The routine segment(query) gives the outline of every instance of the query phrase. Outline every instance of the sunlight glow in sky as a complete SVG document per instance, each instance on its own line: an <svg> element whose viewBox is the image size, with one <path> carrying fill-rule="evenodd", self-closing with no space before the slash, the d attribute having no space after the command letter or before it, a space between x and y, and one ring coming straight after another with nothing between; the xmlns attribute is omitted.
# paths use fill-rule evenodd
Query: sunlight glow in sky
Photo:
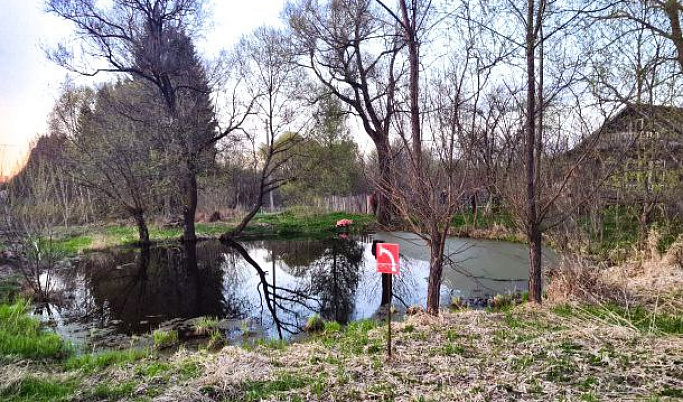
<svg viewBox="0 0 683 402"><path fill-rule="evenodd" d="M25 160L29 146L39 136L45 134L47 127L46 120L62 84L67 76L67 71L53 64L45 58L43 49L57 43L60 38L70 37L71 26L55 16L44 13L44 0L0 0L0 178L14 172ZM209 58L215 57L223 49L230 49L240 36L261 25L277 25L284 0L251 0L247 2L228 0L210 0L204 32L196 47Z"/></svg>

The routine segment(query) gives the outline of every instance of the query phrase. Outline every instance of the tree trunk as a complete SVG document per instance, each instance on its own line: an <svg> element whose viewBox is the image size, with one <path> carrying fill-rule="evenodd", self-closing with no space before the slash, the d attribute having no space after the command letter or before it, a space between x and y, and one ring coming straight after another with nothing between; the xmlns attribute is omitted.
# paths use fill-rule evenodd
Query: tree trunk
<svg viewBox="0 0 683 402"><path fill-rule="evenodd" d="M476 192L471 196L471 204L473 220L473 227L477 229L478 211L477 195Z"/></svg>
<svg viewBox="0 0 683 402"><path fill-rule="evenodd" d="M416 170L418 174L422 175L422 154L421 139L420 118L419 95L419 44L417 36L417 9L414 7L409 12L406 0L400 2L402 22L404 33L404 38L408 46L409 76L410 110L412 151ZM414 6L415 3L410 4Z"/></svg>
<svg viewBox="0 0 683 402"><path fill-rule="evenodd" d="M376 209L376 216L377 220L380 225L390 225L392 218L392 211L389 192L391 187L391 183L392 179L391 174L391 160L390 149L388 139L383 139L375 142L379 169L379 185L377 186L376 197L377 208Z"/></svg>
<svg viewBox="0 0 683 402"><path fill-rule="evenodd" d="M197 207L198 197L197 178L193 167L191 163L188 163L186 169L184 180L185 182L184 189L186 202L183 208L183 218L184 232L182 237L182 241L187 242L196 242L195 225L195 216Z"/></svg>
<svg viewBox="0 0 683 402"><path fill-rule="evenodd" d="M150 244L149 233L147 225L144 216L143 212L138 210L133 213L133 217L138 228L139 236L139 244L146 245Z"/></svg>
<svg viewBox="0 0 683 402"><path fill-rule="evenodd" d="M537 213L536 198L537 185L535 172L536 160L541 155L536 155L536 141L537 107L536 103L535 50L536 39L535 32L536 27L535 20L535 0L527 0L527 17L525 47L527 84L526 103L525 130L524 156L526 191L526 217L525 225L529 244L529 299L536 303L541 303L541 234Z"/></svg>
<svg viewBox="0 0 683 402"><path fill-rule="evenodd" d="M540 304L542 300L542 238L540 229L536 224L529 235L529 258L530 264L528 288L529 292L529 300Z"/></svg>
<svg viewBox="0 0 683 402"><path fill-rule="evenodd" d="M444 256L445 238L446 236L437 230L432 230L430 248L430 271L428 280L427 299L427 313L436 316L439 314L440 304L440 291L443 269Z"/></svg>

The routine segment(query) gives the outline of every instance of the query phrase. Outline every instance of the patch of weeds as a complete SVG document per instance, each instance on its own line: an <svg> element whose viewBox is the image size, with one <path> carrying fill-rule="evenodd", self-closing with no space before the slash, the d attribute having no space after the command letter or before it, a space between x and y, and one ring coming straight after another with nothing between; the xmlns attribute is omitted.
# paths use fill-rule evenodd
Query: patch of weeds
<svg viewBox="0 0 683 402"><path fill-rule="evenodd" d="M198 362L190 360L184 360L180 365L178 372L182 379L185 380L193 379L197 378L201 375L203 371L201 366Z"/></svg>
<svg viewBox="0 0 683 402"><path fill-rule="evenodd" d="M404 326L401 332L407 333L411 333L414 332L415 328L414 325L410 324L409 324L405 326Z"/></svg>
<svg viewBox="0 0 683 402"><path fill-rule="evenodd" d="M274 350L283 350L287 347L287 343L285 340L275 339L258 339L256 342L257 345L266 348Z"/></svg>
<svg viewBox="0 0 683 402"><path fill-rule="evenodd" d="M457 331L453 329L450 329L446 331L446 337L448 341L454 341L460 338L461 338L461 336Z"/></svg>
<svg viewBox="0 0 683 402"><path fill-rule="evenodd" d="M543 386L535 379L533 379L531 384L530 391L531 393L536 394L543 394Z"/></svg>
<svg viewBox="0 0 683 402"><path fill-rule="evenodd" d="M660 397L661 396L676 398L683 398L683 388L673 388L667 385L665 385L659 393Z"/></svg>
<svg viewBox="0 0 683 402"><path fill-rule="evenodd" d="M177 331L173 330L166 330L158 329L153 332L153 336L154 346L159 349L169 347L177 343L178 341L178 335Z"/></svg>
<svg viewBox="0 0 683 402"><path fill-rule="evenodd" d="M368 391L376 396L373 399L379 398L379 400L384 401L393 401L395 397L394 389L395 389L393 385L385 382L381 383L373 384L368 387Z"/></svg>
<svg viewBox="0 0 683 402"><path fill-rule="evenodd" d="M343 365L338 365L337 368L336 373L337 381L338 385L344 385L349 383L350 381L350 377L348 373Z"/></svg>
<svg viewBox="0 0 683 402"><path fill-rule="evenodd" d="M338 333L342 331L342 326L339 322L335 321L326 321L324 324L323 333L326 334L333 334Z"/></svg>
<svg viewBox="0 0 683 402"><path fill-rule="evenodd" d="M207 346L210 349L217 349L221 347L225 344L225 340L220 330L216 329L215 329L210 333L209 340Z"/></svg>
<svg viewBox="0 0 683 402"><path fill-rule="evenodd" d="M56 240L52 240L52 251L58 253L62 255L75 255L91 247L93 238L89 235L79 235Z"/></svg>
<svg viewBox="0 0 683 402"><path fill-rule="evenodd" d="M340 340L338 340L343 351L355 354L362 354L365 347L370 343L370 339L368 335L368 332L376 327L377 323L372 320L360 320L349 324L344 331Z"/></svg>
<svg viewBox="0 0 683 402"><path fill-rule="evenodd" d="M316 380L311 383L310 387L311 393L319 397L322 396L322 395L327 387L327 382L323 374L318 374L318 376Z"/></svg>
<svg viewBox="0 0 683 402"><path fill-rule="evenodd" d="M78 384L72 381L64 382L60 382L52 380L44 380L29 376L18 382L9 386L0 392L0 399L7 402L56 402L69 400L73 394L77 391Z"/></svg>
<svg viewBox="0 0 683 402"><path fill-rule="evenodd" d="M437 401L436 399L428 398L422 395L420 395L412 400L412 401L417 402L433 402Z"/></svg>
<svg viewBox="0 0 683 402"><path fill-rule="evenodd" d="M532 339L536 337L541 333L546 332L553 332L565 329L565 327L560 325L555 325L541 319L534 314L530 316L523 316L510 311L505 312L504 323L511 329L519 329L524 331L520 334L517 334L517 341L523 341Z"/></svg>
<svg viewBox="0 0 683 402"><path fill-rule="evenodd" d="M545 376L548 381L565 383L571 381L571 376L574 372L574 364L571 360L564 358L558 359L550 359L549 361L550 367Z"/></svg>
<svg viewBox="0 0 683 402"><path fill-rule="evenodd" d="M151 351L140 349L129 349L121 351L108 351L92 354L88 354L72 357L65 362L65 370L81 370L86 373L91 373L102 370L114 365L118 366L138 361L151 356Z"/></svg>
<svg viewBox="0 0 683 402"><path fill-rule="evenodd" d="M580 400L582 401L589 402L597 402L600 400L599 399L594 393L590 392L589 393L585 393L580 396Z"/></svg>
<svg viewBox="0 0 683 402"><path fill-rule="evenodd" d="M275 379L266 381L249 381L244 383L241 396L240 401L258 401L267 399L279 393L301 388L315 381L311 378L295 374L283 372L277 375Z"/></svg>
<svg viewBox="0 0 683 402"><path fill-rule="evenodd" d="M598 379L593 376L589 376L583 380L579 383L579 387L584 391L588 391L596 385L598 384Z"/></svg>
<svg viewBox="0 0 683 402"><path fill-rule="evenodd" d="M96 398L101 398L109 400L115 400L130 396L134 393L136 387L136 383L131 381L120 384L104 383L100 383L95 386L92 390L92 396Z"/></svg>
<svg viewBox="0 0 683 402"><path fill-rule="evenodd" d="M411 337L416 340L422 341L426 341L428 338L429 337L427 332L425 331L421 331L417 330L412 333Z"/></svg>
<svg viewBox="0 0 683 402"><path fill-rule="evenodd" d="M384 360L379 358L378 356L374 356L372 360L372 368L377 371L381 370L384 366Z"/></svg>
<svg viewBox="0 0 683 402"><path fill-rule="evenodd" d="M517 371L517 372L522 371L529 367L533 364L534 360L533 356L522 356L518 358L513 357L511 360L512 366L511 364L512 370Z"/></svg>
<svg viewBox="0 0 683 402"><path fill-rule="evenodd" d="M375 342L371 344L366 348L366 353L369 354L376 354L380 352L382 350L383 346L377 342Z"/></svg>
<svg viewBox="0 0 683 402"><path fill-rule="evenodd" d="M72 352L72 348L61 338L56 334L42 329L40 322L37 318L29 316L31 305L27 300L18 300L13 303L0 305L0 356L16 356L35 359L40 358L46 358L57 359L65 357Z"/></svg>
<svg viewBox="0 0 683 402"><path fill-rule="evenodd" d="M461 345L452 343L448 343L441 347L439 354L442 355L449 356L460 355L464 355L466 352L465 348Z"/></svg>
<svg viewBox="0 0 683 402"><path fill-rule="evenodd" d="M325 327L324 321L318 314L314 314L308 318L304 327L305 331L310 333L323 331Z"/></svg>
<svg viewBox="0 0 683 402"><path fill-rule="evenodd" d="M563 352L565 354L573 354L578 351L582 349L582 346L578 344L568 341L564 340L559 346L559 347Z"/></svg>
<svg viewBox="0 0 683 402"><path fill-rule="evenodd" d="M671 335L683 335L683 315L673 315L662 313L651 312L641 306L626 308L613 304L608 304L599 306L586 306L581 309L590 315L601 319L609 323L620 326L627 325L631 326L643 332L659 332Z"/></svg>
<svg viewBox="0 0 683 402"><path fill-rule="evenodd" d="M194 326L195 334L201 336L205 336L210 335L216 331L219 323L218 319L210 317L202 317L197 320Z"/></svg>
<svg viewBox="0 0 683 402"><path fill-rule="evenodd" d="M10 275L10 276L0 279L0 303L11 303L15 298L19 291L21 287L21 277L18 275Z"/></svg>
<svg viewBox="0 0 683 402"><path fill-rule="evenodd" d="M553 313L561 317L568 318L572 316L574 312L574 310L572 306L568 304L562 304L564 305L560 305L552 307L551 310Z"/></svg>
<svg viewBox="0 0 683 402"><path fill-rule="evenodd" d="M490 300L489 307L487 307L487 311L492 312L506 312L510 311L517 305L521 303L521 295L517 294L498 294Z"/></svg>
<svg viewBox="0 0 683 402"><path fill-rule="evenodd" d="M149 364L137 366L135 372L139 375L144 376L142 377L152 378L168 372L172 368L168 364L160 362L154 362Z"/></svg>
<svg viewBox="0 0 683 402"><path fill-rule="evenodd" d="M133 243L139 240L138 234L136 228L132 226L106 226L104 233L114 238L113 244L124 244Z"/></svg>

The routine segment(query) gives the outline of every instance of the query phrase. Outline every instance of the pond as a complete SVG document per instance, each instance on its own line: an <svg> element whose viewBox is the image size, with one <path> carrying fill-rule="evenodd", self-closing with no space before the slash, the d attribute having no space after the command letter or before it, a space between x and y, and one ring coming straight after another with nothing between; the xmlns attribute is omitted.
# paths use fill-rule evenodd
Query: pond
<svg viewBox="0 0 683 402"><path fill-rule="evenodd" d="M172 320L179 321L205 316L222 319L224 336L234 338L247 332L259 337L288 338L301 332L306 320L314 314L343 324L379 314L382 288L371 251L372 239L398 243L400 247L400 274L394 281L394 305L400 310L416 305L425 305L428 271L429 250L421 239L409 233L379 233L371 236L339 237L326 239L254 240L240 242L241 250L215 241L200 242L195 245L168 244L142 248L120 248L87 254L71 262L70 267L59 270L53 279L55 288L62 290L62 300L41 310L42 317L51 323L63 337L82 344L96 332L130 337L151 332ZM445 269L441 292L443 305L447 305L453 297L474 300L510 292L525 291L528 265L527 249L524 245L502 242L452 238L447 241L447 253L451 262Z"/></svg>

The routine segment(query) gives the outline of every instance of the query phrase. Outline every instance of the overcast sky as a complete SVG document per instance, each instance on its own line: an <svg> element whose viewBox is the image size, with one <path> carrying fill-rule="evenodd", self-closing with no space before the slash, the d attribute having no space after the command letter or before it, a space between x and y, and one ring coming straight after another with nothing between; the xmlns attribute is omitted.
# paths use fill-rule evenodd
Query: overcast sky
<svg viewBox="0 0 683 402"><path fill-rule="evenodd" d="M0 176L12 170L24 160L29 145L37 136L45 133L47 116L58 94L58 90L66 78L67 72L56 66L45 58L43 49L70 35L71 26L56 17L43 12L44 0L0 0ZM203 37L197 44L199 51L209 57L213 57L222 49L229 49L240 36L261 25L277 25L284 0L210 0L209 13Z"/></svg>

